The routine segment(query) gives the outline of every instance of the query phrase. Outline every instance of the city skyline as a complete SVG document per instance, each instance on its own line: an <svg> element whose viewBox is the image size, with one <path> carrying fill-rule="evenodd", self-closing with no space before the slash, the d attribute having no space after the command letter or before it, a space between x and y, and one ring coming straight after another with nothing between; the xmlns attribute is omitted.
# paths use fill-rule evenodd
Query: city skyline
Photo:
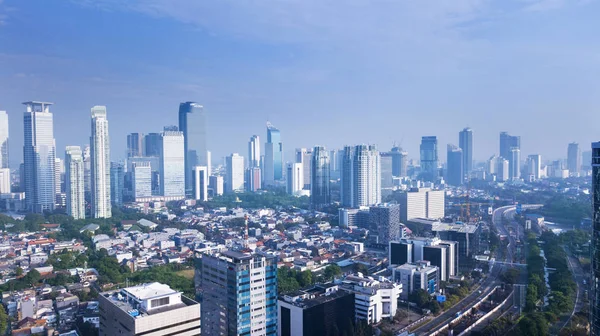
<svg viewBox="0 0 600 336"><path fill-rule="evenodd" d="M401 127L397 125L427 125L427 134L437 134L440 145L456 142L456 131L468 126L474 129L477 144L473 152L475 160L483 160L497 151L496 134L503 130L523 136L522 155L537 153L548 159L564 158L564 144L574 141L584 145L595 140L597 98L594 87L598 64L591 61L598 48L590 40L598 2L582 4L562 2L544 7L543 2L519 2L509 5L456 2L438 6L419 3L412 8L401 2L390 4L388 9L366 6L348 6L327 25L317 20L302 21L302 14L311 9L332 10L329 4L279 4L275 7L288 14L298 28L292 28L273 18L275 8L260 13L265 20L253 20L254 9L243 6L234 10L233 18L219 22L193 14L208 9L221 19L229 5L201 4L185 1L172 12L160 0L155 10L143 11L147 3L141 0L139 6L124 7L115 1L69 1L57 5L37 0L25 2L6 0L0 4L0 43L5 47L0 58L2 69L0 85L0 110L6 110L11 120L11 167L15 168L21 158L22 130L14 121L20 119L20 100L47 99L56 103L55 115L58 149L71 145L85 145L85 128L69 128L69 125L85 125L87 108L96 104L106 105L112 112L114 161L126 156L126 134L133 132L159 132L164 125L177 124L176 103L193 99L206 107L209 140L227 131L227 140L208 143L215 159L233 152L246 153L247 137L260 133L265 120L270 120L285 133L286 156L292 149L320 145L333 149L356 143L373 143L383 150L399 141L412 159L417 157L419 138L424 135L423 127ZM350 36L341 29L359 11L359 7L393 28L411 21L424 41L420 43L397 33L406 29L391 29L382 34L366 22L352 28L366 32ZM110 22L109 27L123 34L101 34L84 21ZM365 55L353 47L364 43L373 61L365 62ZM65 16L64 22L47 24L58 10ZM334 136L329 132L333 124L347 131ZM130 39L144 32L157 39ZM531 128L532 123L546 121L545 128ZM303 129L312 128L313 137L309 142ZM91 41L103 47L90 53ZM348 118L368 111L369 118ZM566 113L571 117L561 122L554 121ZM39 26L26 25L34 17ZM548 134L564 134L564 138L544 136ZM406 21L385 14L394 12ZM56 39L68 32L71 39ZM526 24L539 29L521 29ZM342 50L344 58L331 49ZM339 48L327 48L328 42ZM443 123L429 122L445 118ZM519 73L518 84L513 73Z"/></svg>

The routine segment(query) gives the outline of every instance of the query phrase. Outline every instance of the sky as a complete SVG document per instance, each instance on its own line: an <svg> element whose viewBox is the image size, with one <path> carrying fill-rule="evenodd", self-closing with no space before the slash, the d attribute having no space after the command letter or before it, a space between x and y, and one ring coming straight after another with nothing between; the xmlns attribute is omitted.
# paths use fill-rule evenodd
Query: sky
<svg viewBox="0 0 600 336"><path fill-rule="evenodd" d="M377 144L381 150L389 150L394 143L402 145L412 159L418 157L421 136L438 135L440 159L445 160L447 143L458 144L458 132L468 126L474 130L474 159L483 160L498 152L499 131L521 136L522 157L538 152L545 159L566 158L567 144L576 140L585 151L592 141L600 140L600 0L213 0L0 0L0 109L9 112L11 164L16 167L22 159L24 101L37 100L53 102L54 124L58 156L64 156L64 146L89 143L91 106L107 105L113 161L126 157L126 134L133 132L158 132L166 125L176 125L179 102L194 101L203 104L208 116L208 147L213 153L213 162L235 151L246 157L248 139L257 133L265 143L267 119L280 129L287 157L294 148L323 145L332 150L348 144Z"/></svg>

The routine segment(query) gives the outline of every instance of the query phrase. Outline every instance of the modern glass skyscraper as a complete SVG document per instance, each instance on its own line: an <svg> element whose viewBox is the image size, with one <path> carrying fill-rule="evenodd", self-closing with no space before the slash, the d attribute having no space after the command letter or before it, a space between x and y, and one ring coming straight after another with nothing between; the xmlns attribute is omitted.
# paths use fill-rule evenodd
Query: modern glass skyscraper
<svg viewBox="0 0 600 336"><path fill-rule="evenodd" d="M272 186L277 181L281 181L283 178L283 147L282 145L280 131L267 121L267 141L265 145L264 174L264 186Z"/></svg>
<svg viewBox="0 0 600 336"><path fill-rule="evenodd" d="M9 168L9 129L8 116L6 111L0 111L0 168Z"/></svg>
<svg viewBox="0 0 600 336"><path fill-rule="evenodd" d="M592 145L592 208L593 228L591 250L591 255L592 261L591 265L592 273L592 282L591 286L592 291L590 299L590 309L591 315L590 319L591 331L590 335L600 335L600 142L594 142Z"/></svg>
<svg viewBox="0 0 600 336"><path fill-rule="evenodd" d="M106 106L94 106L91 110L91 136L90 140L91 148L91 214L93 218L109 218L112 216L110 172L110 152L108 124Z"/></svg>
<svg viewBox="0 0 600 336"><path fill-rule="evenodd" d="M260 167L260 159L261 155L260 146L260 139L258 135L253 135L250 139L248 146L248 167L251 168L256 167Z"/></svg>
<svg viewBox="0 0 600 336"><path fill-rule="evenodd" d="M463 168L464 161L463 159L464 153L462 149L453 145L449 144L447 147L447 174L446 181L449 185L458 186L463 184L465 174L464 173L464 166Z"/></svg>
<svg viewBox="0 0 600 336"><path fill-rule="evenodd" d="M55 206L55 161L56 155L55 140L53 134L53 116L49 109L52 103L44 102L31 101L23 103L26 107L24 115L24 159L26 203L29 211L38 213L42 213L47 210L52 211Z"/></svg>
<svg viewBox="0 0 600 336"><path fill-rule="evenodd" d="M111 180L110 178L111 184L111 200L114 205L119 206L123 205L123 194L125 178L125 173L124 164L119 162L111 162Z"/></svg>
<svg viewBox="0 0 600 336"><path fill-rule="evenodd" d="M194 102L186 102L180 104L179 111L179 131L183 133L184 139L185 163L185 187L186 195L192 196L193 190L193 172L195 166L208 166L207 153L206 124L206 116L202 105Z"/></svg>
<svg viewBox="0 0 600 336"><path fill-rule="evenodd" d="M500 156L506 159L509 159L511 154L511 150L512 148L516 148L520 149L520 136L512 136L510 135L506 132L501 132L500 135Z"/></svg>
<svg viewBox="0 0 600 336"><path fill-rule="evenodd" d="M423 136L422 141L420 147L420 158L421 174L421 178L426 181L436 181L438 177L438 163L439 165L438 157L437 136Z"/></svg>
<svg viewBox="0 0 600 336"><path fill-rule="evenodd" d="M463 164L462 164L464 172L463 173L468 177L472 170L473 160L473 133L472 129L467 127L462 130L459 134L459 146L462 151L463 160Z"/></svg>
<svg viewBox="0 0 600 336"><path fill-rule="evenodd" d="M138 157L143 156L144 148L143 144L144 136L143 134L139 133L132 133L128 135L127 136L127 157Z"/></svg>
<svg viewBox="0 0 600 336"><path fill-rule="evenodd" d="M312 209L320 209L330 204L331 203L330 180L330 162L329 153L323 146L315 146L312 152L311 163L311 180L310 184L311 188L311 192L310 196L311 202Z"/></svg>
<svg viewBox="0 0 600 336"><path fill-rule="evenodd" d="M509 179L511 180L515 180L519 179L521 175L520 168L520 149L515 147L513 147L510 151L510 155L508 159L509 165Z"/></svg>
<svg viewBox="0 0 600 336"><path fill-rule="evenodd" d="M185 186L185 146L184 133L180 131L166 131L161 133L162 142L161 140L159 163L160 169L160 191L161 195L166 197L185 198L186 193Z"/></svg>
<svg viewBox="0 0 600 336"><path fill-rule="evenodd" d="M66 201L66 205L67 213L75 219L85 219L86 215L84 185L84 167L82 151L80 146L67 146L65 153L65 179Z"/></svg>
<svg viewBox="0 0 600 336"><path fill-rule="evenodd" d="M392 157L392 175L398 177L403 177L408 176L407 165L407 161L408 153L398 146L394 146L390 153Z"/></svg>
<svg viewBox="0 0 600 336"><path fill-rule="evenodd" d="M160 147L161 137L160 133L148 133L144 138L144 156L154 156L158 157L160 154Z"/></svg>
<svg viewBox="0 0 600 336"><path fill-rule="evenodd" d="M568 145L568 150L567 167L571 176L579 176L580 171L581 167L581 153L580 148L578 143L574 142Z"/></svg>
<svg viewBox="0 0 600 336"><path fill-rule="evenodd" d="M201 321L202 335L238 335L273 336L277 335L277 262L275 258L251 253L244 251L226 251L219 254L211 255L207 254L203 255L200 272L203 291L203 298L201 308Z"/></svg>
<svg viewBox="0 0 600 336"><path fill-rule="evenodd" d="M393 193L394 181L393 168L393 164L394 154L391 152L380 152L381 181L382 199Z"/></svg>

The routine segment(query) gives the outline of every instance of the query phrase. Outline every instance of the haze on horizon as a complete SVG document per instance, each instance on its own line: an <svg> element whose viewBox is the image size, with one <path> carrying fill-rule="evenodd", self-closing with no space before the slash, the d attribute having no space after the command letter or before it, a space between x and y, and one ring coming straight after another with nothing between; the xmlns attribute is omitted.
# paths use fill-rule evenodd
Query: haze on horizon
<svg viewBox="0 0 600 336"><path fill-rule="evenodd" d="M284 1L110 0L30 1L0 0L0 108L10 115L10 165L16 167L22 159L24 101L37 100L52 101L57 152L62 158L66 145L87 145L90 134L90 107L106 104L110 126L112 160L124 159L128 132L158 132L166 125L176 125L179 102L199 101L208 113L208 147L213 153L213 164L232 151L246 156L248 138L257 133L264 142L267 119L280 129L286 153L297 147L327 146L330 150L347 144L374 143L382 150L389 150L396 141L417 160L421 136L438 135L440 157L444 162L446 143L458 144L458 132L468 125L474 130L474 158L481 161L498 152L498 135L501 130L522 137L522 158L537 152L545 159L566 158L568 142L577 141L585 152L600 136L596 126L600 123L600 44L598 40L600 0L504 0L360 1L288 0Z"/></svg>

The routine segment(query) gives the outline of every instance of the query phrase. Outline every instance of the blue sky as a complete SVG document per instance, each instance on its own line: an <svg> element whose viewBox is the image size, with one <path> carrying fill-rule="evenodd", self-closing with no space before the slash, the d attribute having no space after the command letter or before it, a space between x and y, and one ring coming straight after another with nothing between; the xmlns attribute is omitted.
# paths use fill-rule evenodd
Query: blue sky
<svg viewBox="0 0 600 336"><path fill-rule="evenodd" d="M209 116L209 147L213 152L213 160L235 151L245 156L249 136L257 133L265 141L265 123L268 119L281 130L286 151L318 144L337 149L345 144L373 143L386 150L397 140L416 159L421 135L438 135L441 158L445 159L446 143L458 143L458 132L467 125L474 129L475 159L484 159L498 152L498 132L505 131L522 136L522 156L537 152L550 159L566 157L567 142L578 141L586 150L590 142L599 139L600 112L600 1L588 0L345 0L219 0L0 0L0 109L9 111L11 126L11 163L16 166L22 158L22 101L41 100L54 102L56 148L62 157L66 145L85 145L90 139L90 107L104 104L108 108L113 160L125 157L126 133L160 131L164 125L177 124L178 102L192 100L203 104Z"/></svg>

